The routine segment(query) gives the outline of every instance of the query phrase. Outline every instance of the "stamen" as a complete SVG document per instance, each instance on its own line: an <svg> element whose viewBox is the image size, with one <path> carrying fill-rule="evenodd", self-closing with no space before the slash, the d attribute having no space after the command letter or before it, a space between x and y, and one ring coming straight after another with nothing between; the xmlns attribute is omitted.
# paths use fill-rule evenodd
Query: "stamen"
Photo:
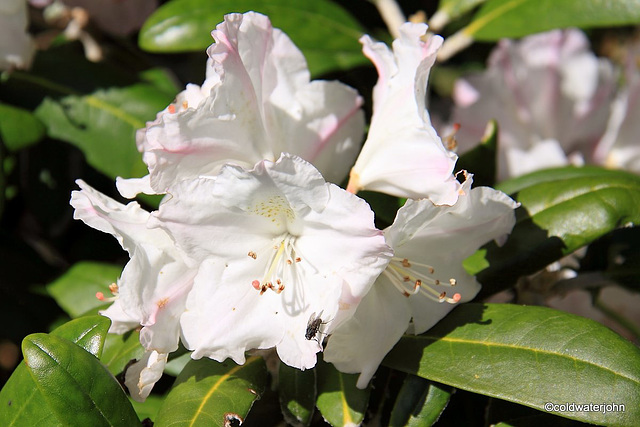
<svg viewBox="0 0 640 427"><path fill-rule="evenodd" d="M174 104L170 104L168 107L168 111L170 114L174 114L176 111L175 105Z"/></svg>
<svg viewBox="0 0 640 427"><path fill-rule="evenodd" d="M189 101L185 100L182 103L183 110L184 109L186 110L188 107L188 102Z"/></svg>
<svg viewBox="0 0 640 427"><path fill-rule="evenodd" d="M280 243L272 246L275 252L271 254L265 273L261 281L257 279L252 281L252 288L259 290L261 295L269 289L279 294L285 289L285 282L291 278L291 271L295 272L295 266L292 270L286 267L294 265L293 259L297 262L301 261L301 257L295 257L295 250L290 236L283 235L282 240L278 239ZM254 259L258 259L258 253L251 251L247 255ZM265 259L264 255L260 254L261 259Z"/></svg>
<svg viewBox="0 0 640 427"><path fill-rule="evenodd" d="M248 254L248 256L254 259L254 260L257 259L257 256L255 252L251 251L249 251Z"/></svg>
<svg viewBox="0 0 640 427"><path fill-rule="evenodd" d="M108 298L104 296L103 292L98 291L95 295L98 300L105 302L112 302L116 300L118 295L111 297Z"/></svg>
<svg viewBox="0 0 640 427"><path fill-rule="evenodd" d="M384 273L391 282L405 297L409 297L418 293L427 297L434 301L439 302L458 303L461 299L459 292L448 298L446 291L436 290L435 287L450 286L455 286L457 282L456 278L451 278L446 282L442 282L436 278L430 277L426 274L432 274L436 271L431 265L412 261L406 258L394 257ZM410 288L409 282L413 285Z"/></svg>

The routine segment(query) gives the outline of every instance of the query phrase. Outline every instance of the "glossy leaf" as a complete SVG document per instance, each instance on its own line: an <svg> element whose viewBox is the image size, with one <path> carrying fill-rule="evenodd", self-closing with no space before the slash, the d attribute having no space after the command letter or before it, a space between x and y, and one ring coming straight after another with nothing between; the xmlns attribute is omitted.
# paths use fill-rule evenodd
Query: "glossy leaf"
<svg viewBox="0 0 640 427"><path fill-rule="evenodd" d="M556 28L577 27L582 28L605 27L636 24L640 22L640 1L635 0L487 0L472 21L463 31L467 35L477 40L488 41L496 41L503 37L515 38Z"/></svg>
<svg viewBox="0 0 640 427"><path fill-rule="evenodd" d="M364 390L356 388L358 374L345 374L337 371L333 365L325 363L319 363L316 367L318 371L317 378L317 390L318 396L316 405L325 420L333 426L346 426L359 425L363 421L368 405L371 390L370 386Z"/></svg>
<svg viewBox="0 0 640 427"><path fill-rule="evenodd" d="M140 425L137 416L120 385L95 356L68 340L47 334L31 334L23 340L22 347L24 358L32 377L47 403L49 408L64 425L115 426L131 426Z"/></svg>
<svg viewBox="0 0 640 427"><path fill-rule="evenodd" d="M477 275L483 286L480 298L511 286L520 276L534 273L551 263L621 226L640 223L640 176L626 172L603 169L595 167L563 168L540 171L502 183L497 188L513 196L522 205L516 212L517 222L506 244L499 248L493 244L487 245L486 257L491 265Z"/></svg>
<svg viewBox="0 0 640 427"><path fill-rule="evenodd" d="M434 383L414 375L409 375L404 382L397 396L395 404L392 411L389 424L393 426L406 426L410 427L427 426L433 425L438 419L446 407L451 396L452 392L449 387Z"/></svg>
<svg viewBox="0 0 640 427"><path fill-rule="evenodd" d="M544 403L616 403L625 405L625 412L564 412L555 414L581 421L611 426L634 426L640 424L640 349L597 322L570 314L542 307L501 304L465 304L457 308L427 333L417 336L404 336L389 354L383 363L387 366L462 389L518 403L544 411Z"/></svg>
<svg viewBox="0 0 640 427"><path fill-rule="evenodd" d="M16 151L38 142L45 135L45 129L43 124L29 111L6 104L0 102L0 138L9 151Z"/></svg>
<svg viewBox="0 0 640 427"><path fill-rule="evenodd" d="M77 317L91 310L106 304L96 298L96 293L101 292L107 297L111 296L109 285L115 283L122 271L122 267L116 266L110 264L95 262L79 262L71 267L68 271L47 286L47 290L50 294L69 316L73 317Z"/></svg>
<svg viewBox="0 0 640 427"><path fill-rule="evenodd" d="M179 376L164 402L157 416L155 426L160 427L170 425L175 427L182 426L224 426L226 422L243 421L255 400L259 399L264 391L266 384L266 369L262 357L250 357L243 366L229 361L221 363L209 359L191 360Z"/></svg>
<svg viewBox="0 0 640 427"><path fill-rule="evenodd" d="M147 170L136 147L135 140L135 130L145 127L146 121L154 119L158 111L162 110L171 101L172 97L153 86L146 84L137 84L123 88L112 88L105 90L99 90L89 95L83 96L70 95L58 100L46 98L36 111L36 116L46 125L49 136L71 143L84 152L88 163L111 178L118 176L127 177L140 177L146 174Z"/></svg>
<svg viewBox="0 0 640 427"><path fill-rule="evenodd" d="M51 411L23 361L15 370L0 392L0 407L6 408L0 412L0 426L16 426L39 425L54 426L63 425ZM67 322L51 332L51 335L66 339L78 345L98 357L102 351L105 337L110 325L110 320L102 316L89 316Z"/></svg>
<svg viewBox="0 0 640 427"><path fill-rule="evenodd" d="M140 342L140 332L134 330L122 335L114 334L108 334L106 338L104 349L101 360L113 375L123 372L128 363L133 359L137 360L141 358L145 351Z"/></svg>
<svg viewBox="0 0 640 427"><path fill-rule="evenodd" d="M285 420L288 424L296 426L305 426L310 424L315 407L316 397L316 369L312 369L303 371L293 368L281 363L279 369L279 378L278 387L280 404Z"/></svg>
<svg viewBox="0 0 640 427"><path fill-rule="evenodd" d="M480 4L484 3L487 0L440 0L438 7L438 9L431 19L429 25L432 30L437 32L445 26L448 22L461 16L474 8Z"/></svg>
<svg viewBox="0 0 640 427"><path fill-rule="evenodd" d="M213 43L210 33L226 14L232 12L243 12L251 10L268 15L274 27L282 29L304 53L312 73L319 74L335 69L346 69L358 65L370 63L362 54L358 39L364 32L357 20L335 3L327 0L317 0L310 2L296 2L289 0L220 0L213 2L209 0L173 0L160 7L145 23L140 33L139 44L143 49L153 52L170 52L203 51Z"/></svg>
<svg viewBox="0 0 640 427"><path fill-rule="evenodd" d="M164 401L164 397L151 394L146 399L144 402L139 402L129 399L140 420L143 421L147 418L154 422L160 408Z"/></svg>

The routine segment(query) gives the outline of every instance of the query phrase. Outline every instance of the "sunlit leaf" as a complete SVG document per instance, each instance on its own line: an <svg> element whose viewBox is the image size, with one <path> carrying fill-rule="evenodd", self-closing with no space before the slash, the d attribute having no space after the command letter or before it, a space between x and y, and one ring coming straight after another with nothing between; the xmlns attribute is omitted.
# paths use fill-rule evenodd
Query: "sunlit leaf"
<svg viewBox="0 0 640 427"><path fill-rule="evenodd" d="M190 361L179 376L160 409L156 419L156 426L224 426L226 421L230 423L244 420L255 400L259 399L264 391L266 384L266 369L262 357L253 357L248 359L244 365L237 365L230 361L221 363L208 359L203 359Z"/></svg>
<svg viewBox="0 0 640 427"><path fill-rule="evenodd" d="M597 322L570 314L542 307L501 304L472 304L461 305L431 330L419 336L404 336L389 354L383 363L387 366L459 388L525 405L544 411L546 403L615 403L625 405L625 411L562 412L555 414L586 422L611 426L636 426L640 424L640 349Z"/></svg>
<svg viewBox="0 0 640 427"><path fill-rule="evenodd" d="M480 296L491 294L512 285L520 276L534 273L551 263L621 226L640 223L640 176L626 172L610 170L594 167L563 168L540 171L501 183L497 188L515 197L523 205L516 211L517 222L506 244L499 248L492 244L487 246L486 257L491 265L477 275L483 286Z"/></svg>
<svg viewBox="0 0 640 427"><path fill-rule="evenodd" d="M110 264L95 262L79 262L71 267L68 271L47 286L47 290L50 294L69 316L73 317L77 317L93 309L106 304L96 298L96 293L101 292L107 297L111 296L109 285L115 282L118 278L122 271L122 267L116 266Z"/></svg>
<svg viewBox="0 0 640 427"><path fill-rule="evenodd" d="M487 0L440 0L438 7L438 9L429 22L431 29L437 32L441 29L450 21L456 19L480 4L485 2Z"/></svg>
<svg viewBox="0 0 640 427"><path fill-rule="evenodd" d="M493 41L506 37L513 38L557 28L576 27L585 28L635 24L640 22L640 1L635 0L487 0L464 32L477 40Z"/></svg>
<svg viewBox="0 0 640 427"><path fill-rule="evenodd" d="M23 361L15 370L0 392L0 405L5 409L0 412L0 426L27 426L34 425L61 426L66 424L61 423L51 411ZM70 321L55 329L51 334L68 340L75 343L96 356L101 354L105 338L110 325L110 320L102 316L89 316Z"/></svg>
<svg viewBox="0 0 640 427"><path fill-rule="evenodd" d="M358 425L363 421L369 401L369 397L371 390L370 386L363 390L356 387L358 374L345 374L338 371L333 365L325 363L320 363L315 367L318 371L317 378L317 388L318 396L316 405L325 420L333 426L347 426Z"/></svg>
<svg viewBox="0 0 640 427"><path fill-rule="evenodd" d="M117 381L99 361L95 356L68 340L47 334L33 334L26 337L23 341L22 347L26 365L50 409L64 425L117 426L132 426L139 425L139 421L124 392Z"/></svg>
<svg viewBox="0 0 640 427"><path fill-rule="evenodd" d="M146 22L140 33L139 44L143 49L154 52L204 51L213 41L210 34L217 24L222 21L225 14L232 12L245 12L251 10L268 15L274 26L283 30L304 53L312 73L319 74L335 69L345 69L362 64L368 64L368 60L362 54L358 39L364 32L358 21L334 2L323 0L296 2L289 0L219 0L214 2L207 0L173 0L160 7Z"/></svg>
<svg viewBox="0 0 640 427"><path fill-rule="evenodd" d="M112 374L116 375L122 372L130 361L135 359L137 360L141 358L145 351L140 342L140 335L139 331L131 331L122 335L112 334L108 334L106 338L104 349L101 360L106 366Z"/></svg>

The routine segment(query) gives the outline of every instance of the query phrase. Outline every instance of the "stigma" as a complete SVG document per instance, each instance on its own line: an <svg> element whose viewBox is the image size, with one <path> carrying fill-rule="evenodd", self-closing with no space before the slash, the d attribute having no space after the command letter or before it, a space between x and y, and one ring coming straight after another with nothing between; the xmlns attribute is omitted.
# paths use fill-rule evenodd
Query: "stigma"
<svg viewBox="0 0 640 427"><path fill-rule="evenodd" d="M406 258L393 257L391 261L383 273L391 282L405 297L409 297L420 294L432 300L440 303L445 302L453 304L458 303L462 297L460 293L454 292L450 289L457 285L457 281L454 277L443 281L435 276L435 268L427 264L412 261Z"/></svg>
<svg viewBox="0 0 640 427"><path fill-rule="evenodd" d="M285 235L275 239L276 244L271 247L261 251L249 251L247 256L257 261L262 261L266 260L264 273L261 279L255 278L251 284L254 289L260 291L260 295L264 294L267 290L271 290L278 294L283 292L286 284L294 283L297 275L296 265L303 260L296 254L294 246L295 237L285 233Z"/></svg>

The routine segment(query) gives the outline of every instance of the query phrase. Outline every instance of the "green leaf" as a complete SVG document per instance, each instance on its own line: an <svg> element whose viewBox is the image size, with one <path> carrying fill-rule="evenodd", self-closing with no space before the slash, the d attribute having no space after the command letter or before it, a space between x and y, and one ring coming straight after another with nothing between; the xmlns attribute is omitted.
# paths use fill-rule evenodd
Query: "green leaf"
<svg viewBox="0 0 640 427"><path fill-rule="evenodd" d="M448 387L434 383L414 375L409 375L404 382L398 394L391 416L389 424L393 426L406 426L410 427L427 426L433 425L438 419L447 405L453 391Z"/></svg>
<svg viewBox="0 0 640 427"><path fill-rule="evenodd" d="M130 402L138 415L139 419L142 421L148 418L152 421L155 421L157 415L160 408L164 401L164 397L151 394L146 398L144 402L138 402L131 399L130 398Z"/></svg>
<svg viewBox="0 0 640 427"><path fill-rule="evenodd" d="M456 165L456 170L466 170L474 175L473 180L474 187L481 186L494 186L495 183L496 171L498 136L498 126L496 121L492 120L487 125L481 142L472 149L461 156Z"/></svg>
<svg viewBox="0 0 640 427"><path fill-rule="evenodd" d="M317 384L318 396L316 405L325 420L333 426L342 426L359 425L363 421L369 401L369 397L371 390L370 386L364 390L356 388L356 384L359 374L345 374L337 371L333 365L326 363L318 363L315 369L318 369L317 380Z"/></svg>
<svg viewBox="0 0 640 427"><path fill-rule="evenodd" d="M54 426L63 425L50 410L24 362L21 362L0 392L0 407L6 409L0 411L0 426L18 426L39 425ZM66 339L78 345L96 356L102 352L104 340L110 325L110 320L102 316L88 316L67 322L51 332L51 335Z"/></svg>
<svg viewBox="0 0 640 427"><path fill-rule="evenodd" d="M640 0L634 0L488 0L474 17L473 21L464 29L463 33L477 40L488 41L495 41L505 37L514 38L557 28L575 27L584 28L618 26L636 24L640 22Z"/></svg>
<svg viewBox="0 0 640 427"><path fill-rule="evenodd" d="M303 371L293 368L281 363L279 370L279 397L281 409L287 423L296 426L305 426L309 425L314 411L316 399L316 370L312 369Z"/></svg>
<svg viewBox="0 0 640 427"><path fill-rule="evenodd" d="M289 0L220 0L213 2L209 0L173 0L160 7L145 23L140 33L139 44L141 48L153 52L170 52L203 51L214 42L209 34L228 12L243 12L251 10L268 15L274 26L283 30L305 54L311 72L315 75L336 69L346 69L369 62L362 54L358 39L364 32L358 21L338 5L327 0L296 2Z"/></svg>
<svg viewBox="0 0 640 427"><path fill-rule="evenodd" d="M104 306L105 303L96 298L96 293L101 292L108 297L111 295L109 288L110 284L114 283L122 272L122 267L96 262L80 262L75 264L65 273L53 282L47 285L47 290L63 310L72 317L77 317L89 311L98 307Z"/></svg>
<svg viewBox="0 0 640 427"><path fill-rule="evenodd" d="M431 30L436 32L443 28L448 22L461 16L487 0L441 0L438 5L438 9L429 22L429 26Z"/></svg>
<svg viewBox="0 0 640 427"><path fill-rule="evenodd" d="M534 273L551 263L621 226L640 223L640 177L628 172L591 167L573 168L569 167L535 172L500 184L497 188L513 196L522 205L516 212L517 222L506 244L502 248L492 244L485 246L490 266L478 274L478 279L483 285L480 298L510 286L521 276Z"/></svg>
<svg viewBox="0 0 640 427"><path fill-rule="evenodd" d="M132 426L139 425L139 420L118 382L99 361L95 356L66 339L47 334L32 334L23 339L22 348L26 365L50 409L64 425L110 426Z"/></svg>
<svg viewBox="0 0 640 427"><path fill-rule="evenodd" d="M244 365L237 365L230 361L220 363L209 359L191 360L179 376L164 402L157 416L155 425L159 427L168 425L175 426L224 426L225 422L238 421L242 422L248 413L255 400L260 398L265 389L267 374L263 359L256 356L248 359Z"/></svg>
<svg viewBox="0 0 640 427"><path fill-rule="evenodd" d="M47 97L36 110L36 116L46 125L48 136L66 141L78 147L85 155L88 163L111 178L118 176L127 177L140 177L148 172L136 147L135 138L136 129L145 127L146 121L154 119L157 112L165 108L172 98L162 91L150 85L141 83L122 88L112 88L105 90L100 90L85 96L72 95L56 100Z"/></svg>
<svg viewBox="0 0 640 427"><path fill-rule="evenodd" d="M32 113L25 109L19 108L0 102L0 137L9 151L16 151L38 142L44 136L45 132L44 126Z"/></svg>
<svg viewBox="0 0 640 427"><path fill-rule="evenodd" d="M611 426L640 426L640 349L597 322L548 308L498 304L465 304L457 308L427 333L416 336L404 336L383 362L386 366L466 390L529 406L544 411L544 403L615 403L625 405L625 412L554 412L554 414L581 421Z"/></svg>
<svg viewBox="0 0 640 427"><path fill-rule="evenodd" d="M134 330L122 335L114 334L108 334L105 342L104 351L100 359L112 374L116 375L123 372L128 363L134 359L139 360L145 352L140 342L140 332Z"/></svg>

